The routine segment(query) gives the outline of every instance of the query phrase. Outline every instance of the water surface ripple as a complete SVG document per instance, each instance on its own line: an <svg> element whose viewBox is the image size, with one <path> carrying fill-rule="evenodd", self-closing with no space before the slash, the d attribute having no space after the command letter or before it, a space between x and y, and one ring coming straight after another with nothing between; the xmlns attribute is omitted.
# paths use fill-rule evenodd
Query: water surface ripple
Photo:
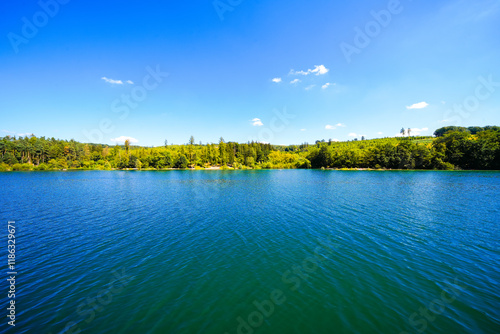
<svg viewBox="0 0 500 334"><path fill-rule="evenodd" d="M7 255L6 226L8 220L16 220L17 236L16 328L11 329L4 317L0 326L4 333L280 333L500 333L500 172L353 172L306 170L270 171L64 172L22 172L0 173L0 221L4 224L0 254L5 264ZM7 282L2 280L1 306L7 308ZM270 305L274 293L283 303Z"/></svg>

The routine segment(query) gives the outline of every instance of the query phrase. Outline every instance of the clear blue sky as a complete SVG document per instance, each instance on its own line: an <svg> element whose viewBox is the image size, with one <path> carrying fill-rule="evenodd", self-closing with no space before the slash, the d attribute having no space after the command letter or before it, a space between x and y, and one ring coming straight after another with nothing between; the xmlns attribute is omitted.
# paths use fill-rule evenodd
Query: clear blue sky
<svg viewBox="0 0 500 334"><path fill-rule="evenodd" d="M196 141L217 142L221 136L228 141L246 142L251 139L279 144L295 144L323 139L347 140L364 135L368 138L394 136L402 127L411 128L414 134L431 134L437 128L448 125L500 125L500 0L457 1L347 1L245 0L234 6L225 0L169 1L97 1L59 0L62 4L49 0L45 9L36 1L1 1L0 84L0 136L30 133L40 136L113 144L126 136L136 139L138 145L162 145L166 138L171 143L186 143L192 134ZM276 113L284 110L295 117L283 120ZM163 72L157 82L148 72ZM378 24L372 12L379 13Z"/></svg>

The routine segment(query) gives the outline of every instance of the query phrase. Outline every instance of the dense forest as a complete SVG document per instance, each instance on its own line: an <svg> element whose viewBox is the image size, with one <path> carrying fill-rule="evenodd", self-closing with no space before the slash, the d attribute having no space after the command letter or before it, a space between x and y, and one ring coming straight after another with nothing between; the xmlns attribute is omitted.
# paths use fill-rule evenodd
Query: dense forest
<svg viewBox="0 0 500 334"><path fill-rule="evenodd" d="M321 168L420 169L433 169L446 170L461 169L500 170L500 127L490 126L488 127L447 127L436 130L433 137L401 137L341 142L319 140L314 144L282 146L253 142L243 144L225 141L222 137L218 144L196 144L193 136L185 145L166 145L159 147L149 147L133 146L128 142L123 145L110 146L98 144L88 144L64 140L34 136L16 137L7 136L0 139L0 171L86 169L108 170L117 169L147 169L194 168L198 169L216 167L224 169Z"/></svg>

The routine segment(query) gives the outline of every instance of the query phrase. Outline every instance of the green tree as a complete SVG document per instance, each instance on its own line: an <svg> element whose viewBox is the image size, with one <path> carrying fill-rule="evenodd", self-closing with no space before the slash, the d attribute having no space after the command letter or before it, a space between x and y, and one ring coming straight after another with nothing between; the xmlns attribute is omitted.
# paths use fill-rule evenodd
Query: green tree
<svg viewBox="0 0 500 334"><path fill-rule="evenodd" d="M437 129L434 133L434 136L438 137L442 137L447 133L456 131L469 133L469 131L468 129L464 127L452 126L448 126Z"/></svg>
<svg viewBox="0 0 500 334"><path fill-rule="evenodd" d="M472 151L471 150L472 142L470 139L470 135L468 131L459 131L454 131L448 132L442 137L438 138L434 143L435 145L444 144L445 150L444 149L445 156L444 161L450 163L463 169L467 169L472 161L471 156Z"/></svg>
<svg viewBox="0 0 500 334"><path fill-rule="evenodd" d="M219 153L220 161L221 165L226 165L227 163L227 158L226 145L223 138L221 136L219 144Z"/></svg>
<svg viewBox="0 0 500 334"><path fill-rule="evenodd" d="M135 164L135 168L140 169L138 170L142 169L142 164L140 159L136 159Z"/></svg>
<svg viewBox="0 0 500 334"><path fill-rule="evenodd" d="M184 169L188 167L188 161L185 155L183 154L181 154L176 161L174 167L176 168L180 168Z"/></svg>
<svg viewBox="0 0 500 334"><path fill-rule="evenodd" d="M127 156L129 155L130 147L130 140L128 139L126 139L124 143L125 149Z"/></svg>

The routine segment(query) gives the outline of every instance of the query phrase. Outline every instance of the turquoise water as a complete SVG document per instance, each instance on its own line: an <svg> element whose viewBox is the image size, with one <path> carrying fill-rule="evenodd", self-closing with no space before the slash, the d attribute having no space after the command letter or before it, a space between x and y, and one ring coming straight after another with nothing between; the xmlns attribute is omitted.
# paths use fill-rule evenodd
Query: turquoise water
<svg viewBox="0 0 500 334"><path fill-rule="evenodd" d="M3 315L0 330L7 333L386 333L500 333L500 172L357 172L302 170L270 171L60 172L0 173L0 187L1 261L7 263L7 220L15 220L17 240L16 327L11 329ZM6 315L8 284L5 264L2 268L1 307Z"/></svg>

